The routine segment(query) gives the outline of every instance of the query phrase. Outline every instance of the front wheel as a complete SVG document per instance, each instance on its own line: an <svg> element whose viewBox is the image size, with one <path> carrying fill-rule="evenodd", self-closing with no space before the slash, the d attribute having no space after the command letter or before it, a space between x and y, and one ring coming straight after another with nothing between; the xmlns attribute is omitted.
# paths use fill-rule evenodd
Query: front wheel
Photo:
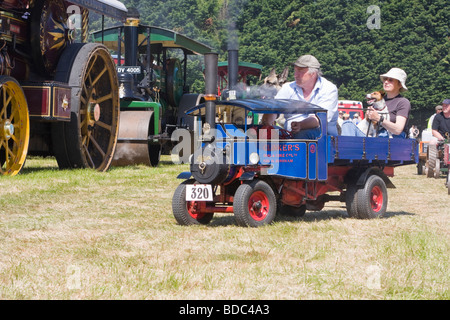
<svg viewBox="0 0 450 320"><path fill-rule="evenodd" d="M275 217L277 209L276 197L274 192L270 185L263 181L259 180L255 180L250 183L241 184L236 191L234 198L233 208L236 221L238 225L243 226L258 227L271 223Z"/></svg>
<svg viewBox="0 0 450 320"><path fill-rule="evenodd" d="M172 208L173 214L178 224L183 225L190 225L207 224L211 221L213 217L213 213L204 212L203 210L206 206L206 202L202 201L186 201L186 185L195 183L195 180L190 179L181 183L176 189L173 196L172 201Z"/></svg>
<svg viewBox="0 0 450 320"><path fill-rule="evenodd" d="M358 217L364 219L369 219L378 218L384 215L386 211L387 207L388 198L386 185L383 179L376 175L371 175L365 182L364 188L359 189L356 193L356 201L357 205Z"/></svg>
<svg viewBox="0 0 450 320"><path fill-rule="evenodd" d="M12 176L18 174L21 170L25 162L28 150L30 131L30 123L27 102L23 91L16 80L8 76L0 76L0 175L7 175Z"/></svg>

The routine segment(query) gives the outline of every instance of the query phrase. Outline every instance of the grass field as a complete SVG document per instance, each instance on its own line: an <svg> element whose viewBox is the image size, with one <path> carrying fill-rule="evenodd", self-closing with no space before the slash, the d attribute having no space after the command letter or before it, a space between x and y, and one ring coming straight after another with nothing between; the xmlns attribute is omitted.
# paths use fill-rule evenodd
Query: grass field
<svg viewBox="0 0 450 320"><path fill-rule="evenodd" d="M29 158L22 173L14 177L0 177L0 299L449 299L449 245L450 198L444 185L444 179L436 180L417 175L415 166L398 167L392 180L398 188L389 190L388 212L384 218L373 220L356 220L348 217L343 203L329 202L321 212L307 212L303 218L278 217L272 225L255 229L235 226L233 215L217 214L208 226L183 227L176 224L171 211L171 197L180 181L176 179L177 174L188 169L187 165L173 165L167 156L158 168L136 167L113 168L104 173L88 170L58 170L54 159Z"/></svg>

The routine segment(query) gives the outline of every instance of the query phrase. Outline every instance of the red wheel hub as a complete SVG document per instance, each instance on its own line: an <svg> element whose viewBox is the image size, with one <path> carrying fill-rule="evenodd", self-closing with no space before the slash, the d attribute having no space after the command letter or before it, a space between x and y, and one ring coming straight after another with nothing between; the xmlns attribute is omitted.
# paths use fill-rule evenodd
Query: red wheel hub
<svg viewBox="0 0 450 320"><path fill-rule="evenodd" d="M250 196L249 200L248 205L249 212L251 216L255 221L259 221L264 220L267 215L268 215L269 209L269 200L264 192L260 191L256 191Z"/></svg>
<svg viewBox="0 0 450 320"><path fill-rule="evenodd" d="M205 210L201 210L206 208L206 202L202 201L199 202L195 201L187 201L186 204L187 210L190 216L195 219L197 220L202 219L205 215L206 214Z"/></svg>
<svg viewBox="0 0 450 320"><path fill-rule="evenodd" d="M372 190L371 192L370 199L372 210L376 212L380 211L383 205L384 198L383 197L383 193L380 187L379 186L375 186Z"/></svg>

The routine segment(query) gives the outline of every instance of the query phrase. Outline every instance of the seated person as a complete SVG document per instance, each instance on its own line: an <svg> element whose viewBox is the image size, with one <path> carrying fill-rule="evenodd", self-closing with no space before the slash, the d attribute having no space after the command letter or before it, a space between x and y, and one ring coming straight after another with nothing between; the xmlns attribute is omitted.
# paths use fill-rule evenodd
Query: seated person
<svg viewBox="0 0 450 320"><path fill-rule="evenodd" d="M328 124L328 134L337 136L338 103L338 92L336 86L321 75L320 64L314 56L310 55L302 55L294 63L294 75L295 81L284 84L274 99L291 99L309 102L328 110L327 116ZM318 120L315 115L299 114L292 114L284 121L284 129L289 130L295 139L316 139L321 133ZM275 122L276 114L265 114L262 119L262 125L273 125Z"/></svg>
<svg viewBox="0 0 450 320"><path fill-rule="evenodd" d="M385 99L386 105L389 111L389 120L383 118L373 107L369 107L366 116L367 119L378 122L385 130L381 130L378 136L381 137L389 137L389 133L395 138L407 138L407 123L411 106L409 100L400 95L399 93L407 90L405 83L407 78L407 74L404 70L397 68L392 68L389 72L379 76L383 84L383 88L386 93ZM361 131L352 121L344 121L342 125L342 130L341 135L350 136L358 136L362 137L366 136L366 133Z"/></svg>
<svg viewBox="0 0 450 320"><path fill-rule="evenodd" d="M450 141L450 99L445 99L442 104L442 112L438 113L434 118L432 126L432 132L433 136L437 138L439 142L446 139Z"/></svg>

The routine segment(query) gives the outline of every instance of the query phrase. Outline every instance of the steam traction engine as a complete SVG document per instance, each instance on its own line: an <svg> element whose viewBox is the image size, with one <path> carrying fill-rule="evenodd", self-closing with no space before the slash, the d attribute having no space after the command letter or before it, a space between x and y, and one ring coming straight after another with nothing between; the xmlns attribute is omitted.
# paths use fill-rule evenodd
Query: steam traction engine
<svg viewBox="0 0 450 320"><path fill-rule="evenodd" d="M172 148L171 136L176 128L184 128L192 131L193 123L185 123L193 117L187 117L183 112L201 100L200 94L190 93L186 84L188 57L196 55L201 55L211 51L210 47L171 30L141 24L139 12L133 8L129 8L127 22L122 26L113 27L93 33L93 42L102 43L112 51L117 53L117 66L119 81L120 109L120 124L117 145L112 164L114 166L141 164L156 166L159 162L161 154L168 154Z"/></svg>
<svg viewBox="0 0 450 320"><path fill-rule="evenodd" d="M24 164L27 154L40 155L55 155L59 168L94 168L101 171L108 169L115 149L117 139L119 112L118 81L114 63L106 47L100 44L87 43L88 21L88 14L90 10L122 21L126 19L127 9L123 4L115 0L96 1L92 0L0 0L0 175L14 175L19 173Z"/></svg>

